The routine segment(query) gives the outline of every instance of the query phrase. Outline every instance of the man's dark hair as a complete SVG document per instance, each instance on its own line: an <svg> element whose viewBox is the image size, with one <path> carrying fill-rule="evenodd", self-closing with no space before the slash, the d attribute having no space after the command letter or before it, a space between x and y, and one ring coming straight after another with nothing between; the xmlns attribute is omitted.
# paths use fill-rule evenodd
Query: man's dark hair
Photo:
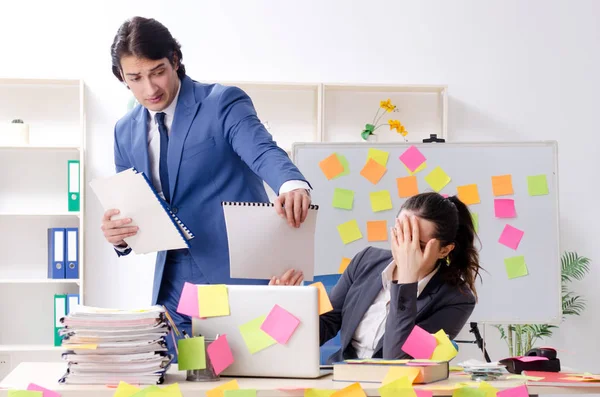
<svg viewBox="0 0 600 397"><path fill-rule="evenodd" d="M184 66L182 63L182 57L181 46L164 25L154 19L150 19L137 16L124 22L120 27L116 35L111 46L112 70L114 75L122 82L121 67L120 61L123 56L133 56L155 60L167 58L173 67L178 66L177 75L181 79L186 75Z"/></svg>

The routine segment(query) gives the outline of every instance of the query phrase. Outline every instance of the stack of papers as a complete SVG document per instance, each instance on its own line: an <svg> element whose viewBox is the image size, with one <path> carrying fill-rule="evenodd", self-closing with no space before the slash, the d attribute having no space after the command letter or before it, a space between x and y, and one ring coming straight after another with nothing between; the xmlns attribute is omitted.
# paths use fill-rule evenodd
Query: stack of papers
<svg viewBox="0 0 600 397"><path fill-rule="evenodd" d="M65 326L61 333L63 340L62 346L65 350L63 357L68 363L68 371L59 382L70 384L117 384L121 381L136 384L159 384L163 382L165 373L173 357L168 355L165 338L169 331L164 308L160 306L153 306L146 309L130 311L77 306L62 320Z"/></svg>
<svg viewBox="0 0 600 397"><path fill-rule="evenodd" d="M457 365L463 367L465 373L471 375L471 380L496 380L505 375L510 373L506 370L506 366L495 362L488 363L471 359Z"/></svg>

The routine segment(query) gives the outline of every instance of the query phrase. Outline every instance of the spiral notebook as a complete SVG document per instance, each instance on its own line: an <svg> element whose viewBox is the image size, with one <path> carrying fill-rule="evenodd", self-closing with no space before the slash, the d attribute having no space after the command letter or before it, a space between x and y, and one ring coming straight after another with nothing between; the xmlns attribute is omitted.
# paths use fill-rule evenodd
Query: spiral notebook
<svg viewBox="0 0 600 397"><path fill-rule="evenodd" d="M318 205L310 205L306 219L299 228L290 227L286 219L281 218L276 212L273 203L233 202L222 202L227 231L230 261L230 274L231 278L254 279L270 279L274 276L280 276L291 268L302 271L305 280L310 281L314 276L314 243Z"/></svg>
<svg viewBox="0 0 600 397"><path fill-rule="evenodd" d="M134 167L107 178L95 179L89 183L101 203L105 211L112 209L117 209L121 212L111 219L131 218L132 222L126 226L138 226L139 230L136 235L125 238L125 242L129 245L136 254L143 254L174 249L189 248L189 240L194 237L192 233L170 209L169 205L159 196L149 179L143 172L138 172Z"/></svg>

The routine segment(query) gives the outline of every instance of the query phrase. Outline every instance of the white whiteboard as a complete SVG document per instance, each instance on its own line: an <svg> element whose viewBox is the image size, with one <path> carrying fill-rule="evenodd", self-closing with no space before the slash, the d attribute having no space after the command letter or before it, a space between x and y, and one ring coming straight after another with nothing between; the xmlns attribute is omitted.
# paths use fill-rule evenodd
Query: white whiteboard
<svg viewBox="0 0 600 397"><path fill-rule="evenodd" d="M558 186L557 169L557 144L553 142L486 143L298 143L293 146L293 160L313 187L312 202L319 205L315 242L315 275L337 274L342 257L351 258L368 245L389 249L389 242L367 242L366 221L388 220L388 229L405 199L399 197L396 179L410 174L398 157L413 144L426 158L426 168L416 173L419 192L434 191L423 178L439 165L452 179L439 193L455 195L457 186L477 184L481 203L468 206L479 218L480 260L484 269L477 283L479 301L469 321L494 324L511 323L559 323L562 315L561 302ZM359 174L366 162L370 147L388 152L387 172L375 186ZM327 180L318 163L334 153L341 154L348 160L350 174ZM387 189L391 193L393 209L373 213L368 193ZM337 229L337 225L355 219L364 238L344 245ZM491 176L512 174L513 195L494 197ZM504 258L524 255L528 275L516 278L508 278ZM354 202L352 210L333 208L332 201L335 188L354 190ZM499 237L507 224L525 232L516 250L499 243ZM527 176L546 174L548 195L529 196ZM515 218L495 218L494 199L514 199L516 214Z"/></svg>

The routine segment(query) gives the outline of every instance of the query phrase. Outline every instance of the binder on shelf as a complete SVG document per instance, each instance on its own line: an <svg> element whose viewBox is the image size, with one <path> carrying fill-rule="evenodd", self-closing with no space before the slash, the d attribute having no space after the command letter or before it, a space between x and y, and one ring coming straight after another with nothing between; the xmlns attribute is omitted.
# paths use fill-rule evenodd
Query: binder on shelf
<svg viewBox="0 0 600 397"><path fill-rule="evenodd" d="M79 279L79 228L65 228L66 237L65 238L65 253L66 257L65 262L65 279Z"/></svg>
<svg viewBox="0 0 600 397"><path fill-rule="evenodd" d="M67 294L66 297L66 315L68 315L74 310L76 306L80 304L80 301L79 294Z"/></svg>
<svg viewBox="0 0 600 397"><path fill-rule="evenodd" d="M65 228L48 228L48 278L53 279L64 279L66 275L65 270Z"/></svg>
<svg viewBox="0 0 600 397"><path fill-rule="evenodd" d="M63 328L63 324L61 323L61 319L65 317L67 312L67 295L61 294L55 294L54 297L54 346L61 346L62 342L62 337L59 332Z"/></svg>
<svg viewBox="0 0 600 397"><path fill-rule="evenodd" d="M80 211L80 160L69 160L68 163L68 211L72 212L76 212Z"/></svg>

